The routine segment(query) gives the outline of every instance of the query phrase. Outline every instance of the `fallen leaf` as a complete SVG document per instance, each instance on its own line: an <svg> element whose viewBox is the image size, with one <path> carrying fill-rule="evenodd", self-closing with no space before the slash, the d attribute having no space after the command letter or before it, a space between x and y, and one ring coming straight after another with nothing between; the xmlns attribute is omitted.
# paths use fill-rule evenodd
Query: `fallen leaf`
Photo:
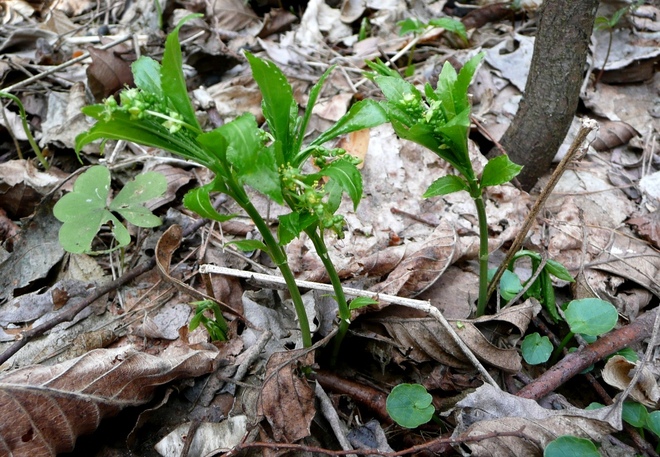
<svg viewBox="0 0 660 457"><path fill-rule="evenodd" d="M631 362L621 355L613 355L607 362L602 372L603 380L608 384L622 391L628 387L636 370L643 369L637 382L630 392L630 396L636 401L645 405L651 408L656 408L658 400L660 400L660 389L654 376L648 367L644 366L640 367L638 363Z"/></svg>
<svg viewBox="0 0 660 457"><path fill-rule="evenodd" d="M114 349L97 349L80 357L55 366L31 366L8 372L0 376L0 447L11 455L53 456L73 449L78 436L93 432L104 417L116 414L125 407L144 404L152 398L155 388L177 379L195 377L212 372L215 367L215 353L207 351L194 351L177 357L165 358L140 353L129 347Z"/></svg>
<svg viewBox="0 0 660 457"><path fill-rule="evenodd" d="M121 58L115 50L102 50L90 46L87 49L90 54L92 61L87 70L88 85L97 102L98 102L112 95L125 86L132 86L134 82L129 62Z"/></svg>
<svg viewBox="0 0 660 457"><path fill-rule="evenodd" d="M310 367L314 361L314 353L306 349L301 349L293 351L273 353L267 362L265 379L260 396L258 406L258 414L265 416L273 430L273 437L277 441L295 442L310 435L311 422L316 412L314 404L314 392L301 370L304 367Z"/></svg>
<svg viewBox="0 0 660 457"><path fill-rule="evenodd" d="M639 235L653 244L656 248L660 248L660 211L655 211L649 214L640 215L627 220L627 223L632 226Z"/></svg>

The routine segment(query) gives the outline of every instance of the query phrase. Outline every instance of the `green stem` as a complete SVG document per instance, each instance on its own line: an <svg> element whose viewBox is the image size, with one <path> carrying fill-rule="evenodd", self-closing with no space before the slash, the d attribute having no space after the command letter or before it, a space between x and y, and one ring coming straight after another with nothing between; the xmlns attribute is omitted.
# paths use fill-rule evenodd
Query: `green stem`
<svg viewBox="0 0 660 457"><path fill-rule="evenodd" d="M11 94L4 92L0 92L0 97L4 97L10 99L16 103L19 109L22 126L27 137L29 143L43 167L47 170L50 167L44 156L42 152L31 133L27 121L26 113L23 105L19 99L15 96Z"/></svg>
<svg viewBox="0 0 660 457"><path fill-rule="evenodd" d="M334 344L331 359L331 365L335 366L341 344L350 324L350 311L339 276L329 256L327 248L322 233L316 230L315 225L305 230L305 231L310 238L316 250L317 254L321 260L329 276L335 295L338 306L340 321L338 332L334 339Z"/></svg>
<svg viewBox="0 0 660 457"><path fill-rule="evenodd" d="M488 245L488 227L485 204L480 189L477 188L470 192L474 199L477 211L479 230L480 245L479 250L479 292L476 316L478 317L484 315L488 299L488 262L489 258Z"/></svg>
<svg viewBox="0 0 660 457"><path fill-rule="evenodd" d="M574 336L574 332L569 332L562 340L555 350L553 352L551 359L550 364L553 365L558 361L560 356L561 356L563 350L568 343Z"/></svg>
<svg viewBox="0 0 660 457"><path fill-rule="evenodd" d="M296 283L295 277L289 266L287 257L283 248L276 240L267 224L255 207L253 206L242 187L234 183L228 183L238 204L243 208L252 220L262 236L264 242L268 248L268 253L273 261L279 269L285 281L293 302L299 322L304 347L311 347L312 341L309 322L300 291Z"/></svg>

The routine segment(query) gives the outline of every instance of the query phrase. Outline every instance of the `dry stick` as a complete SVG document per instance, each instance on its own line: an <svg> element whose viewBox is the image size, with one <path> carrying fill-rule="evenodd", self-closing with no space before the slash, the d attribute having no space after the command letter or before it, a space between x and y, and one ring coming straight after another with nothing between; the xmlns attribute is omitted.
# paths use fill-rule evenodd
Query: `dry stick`
<svg viewBox="0 0 660 457"><path fill-rule="evenodd" d="M589 133L598 129L598 124L595 120L589 119L582 119L582 123L580 129L573 142L569 150L560 162L535 202L526 219L523 226L510 247L504 260L500 265L497 271L492 279L487 292L487 297L490 297L495 290L500 279L512 258L522 247L525 239L536 217L544 205L568 165L578 153L586 149L585 141Z"/></svg>
<svg viewBox="0 0 660 457"><path fill-rule="evenodd" d="M422 311L430 315L440 322L450 335L454 341L461 349L464 354L481 374L488 383L499 389L497 384L472 352L465 344L439 310L427 301L418 300L383 294L352 288L344 288L344 292L348 295L355 296L367 297L388 302ZM247 279L253 279L267 283L281 285L285 284L283 277L262 274L216 266L214 265L205 264L200 266L199 271L201 274L212 273L220 274ZM331 285L307 281L296 280L297 287L312 289L327 292L334 292Z"/></svg>
<svg viewBox="0 0 660 457"><path fill-rule="evenodd" d="M77 57L45 71L5 88L1 89L4 92L8 92L32 83L74 64L82 61L90 57L89 52L85 52L78 57ZM129 35L99 47L99 49L104 50L108 49L131 39L131 35Z"/></svg>
<svg viewBox="0 0 660 457"><path fill-rule="evenodd" d="M538 400L554 390L588 367L611 354L631 345L636 342L649 337L652 333L658 312L658 308L641 315L631 324L613 331L587 346L566 356L559 362L529 384L521 389L516 395L525 398Z"/></svg>

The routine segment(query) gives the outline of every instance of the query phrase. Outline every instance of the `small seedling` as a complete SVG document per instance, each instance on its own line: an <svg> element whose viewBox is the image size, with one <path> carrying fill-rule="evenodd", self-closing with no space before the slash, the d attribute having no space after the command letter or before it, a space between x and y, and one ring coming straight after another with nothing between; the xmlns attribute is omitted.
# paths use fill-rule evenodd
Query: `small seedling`
<svg viewBox="0 0 660 457"><path fill-rule="evenodd" d="M350 311L337 273L329 257L324 237L330 231L342 238L345 222L343 216L336 213L344 193L348 195L356 208L362 196L362 180L356 165L359 161L339 148L326 148L324 144L343 134L376 126L387 121L385 113L377 103L367 100L354 104L344 116L307 146L302 145L313 108L332 67L320 79L310 92L307 109L301 117L293 95L293 91L285 76L275 64L246 53L255 80L263 96L262 109L270 132L260 129L253 114L245 114L213 131L203 132L189 98L182 69L182 56L178 38L179 25L167 38L163 59L160 64L149 57L141 57L132 66L136 88L122 91L119 104L114 98L107 99L104 104L85 108L84 113L98 120L90 131L77 137L77 150L95 139L113 139L130 141L160 148L207 166L215 175L215 179L207 185L189 192L184 199L185 206L204 217L223 222L235 216L218 213L211 204L210 193L222 192L234 199L252 220L262 236L263 242L250 241L236 244L239 248L261 249L268 254L279 269L286 283L298 317L303 345L308 348L312 344L310 328L301 295L283 247L304 231L308 235L330 278L338 305L340 321L338 334L335 340L335 355L350 321ZM279 217L277 237L272 233L268 224L252 203L244 186L250 186L276 203L288 205L292 212ZM317 168L317 172L307 173L302 169L310 159Z"/></svg>
<svg viewBox="0 0 660 457"><path fill-rule="evenodd" d="M544 457L562 457L569 456L592 457L602 457L594 443L587 439L568 435L564 435L559 437L548 444L544 450Z"/></svg>
<svg viewBox="0 0 660 457"><path fill-rule="evenodd" d="M566 321L571 329L553 353L553 361L558 359L563 349L576 334L580 334L586 337L596 337L605 334L614 328L618 319L618 314L615 307L610 302L595 298L586 298L571 301L566 308L564 312Z"/></svg>
<svg viewBox="0 0 660 457"><path fill-rule="evenodd" d="M30 145L44 169L48 169L49 165L30 131L27 121L27 117L26 112L23 105L18 97L15 96L6 92L0 92L0 98L7 98L13 101L18 106L19 110L19 115L21 119L23 129L28 139ZM20 158L22 158L20 150L19 148L18 153Z"/></svg>
<svg viewBox="0 0 660 457"><path fill-rule="evenodd" d="M467 46L468 40L465 27L462 22L448 17L431 19L428 23L423 22L416 18L408 18L397 23L400 28L399 33L400 37L411 32L415 36L420 36L432 27L436 27L443 28L459 37L463 43ZM417 44L413 45L408 54L408 59L405 76L410 77L414 72L414 67L412 61Z"/></svg>
<svg viewBox="0 0 660 457"><path fill-rule="evenodd" d="M399 425L406 428L415 428L430 421L432 419L435 409L432 403L433 398L427 391L425 387L419 384L405 384L400 384L393 388L386 400L386 409L391 418Z"/></svg>
<svg viewBox="0 0 660 457"><path fill-rule="evenodd" d="M516 261L524 257L529 258L532 264L532 277L536 278L529 286L524 296L526 298L532 297L538 299L548 312L555 322L559 321L560 317L556 307L555 293L551 278L551 275L561 280L569 282L575 282L569 271L560 263L551 259L548 259L540 272L538 270L542 262L542 258L540 254L527 250L521 250L514 255L508 266L509 270L505 272L500 280L500 293L502 298L508 301L522 291L527 284L523 285L513 272Z"/></svg>
<svg viewBox="0 0 660 457"><path fill-rule="evenodd" d="M117 213L129 222L139 227L155 227L161 224L161 220L145 207L144 203L161 195L167 190L167 181L162 174L155 172L147 172L139 175L132 181L128 182L112 201L108 203L111 179L109 170L103 166L93 166L78 177L71 192L61 198L53 208L54 216L63 223L59 233L59 242L65 250L72 253L91 253L93 239L104 224L111 223L112 233L118 244L113 250L127 246L130 242L130 235L127 229L113 213Z"/></svg>
<svg viewBox="0 0 660 457"><path fill-rule="evenodd" d="M479 254L479 295L476 314L480 316L484 314L487 302L488 276L488 227L483 193L486 187L502 184L512 180L523 168L511 161L506 155L498 156L488 161L480 178L476 176L468 150L468 135L470 128L470 103L468 95L468 87L484 54L478 54L466 62L458 75L449 62L444 63L435 91L427 82L423 93L380 62L367 62L370 67L376 73L368 75L380 88L386 99L383 106L394 129L399 137L415 142L427 148L452 165L459 174L445 176L435 181L424 194L425 198L443 195L466 190L475 202L478 217L480 245Z"/></svg>
<svg viewBox="0 0 660 457"><path fill-rule="evenodd" d="M521 346L521 350L523 358L528 364L533 365L544 363L549 359L553 351L553 346L548 337L546 336L541 336L538 332L525 336Z"/></svg>
<svg viewBox="0 0 660 457"><path fill-rule="evenodd" d="M226 321L223 316L218 304L211 300L204 300L200 301L190 303L196 307L195 314L189 324L189 331L193 331L201 324L206 328L212 341L226 341L227 339L228 326ZM210 318L205 315L207 311L211 311L213 314L213 318Z"/></svg>

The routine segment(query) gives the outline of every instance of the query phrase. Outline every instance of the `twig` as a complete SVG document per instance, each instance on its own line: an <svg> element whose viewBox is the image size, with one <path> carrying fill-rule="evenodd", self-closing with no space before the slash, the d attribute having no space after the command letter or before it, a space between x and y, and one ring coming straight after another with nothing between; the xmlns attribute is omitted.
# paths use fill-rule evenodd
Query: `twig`
<svg viewBox="0 0 660 457"><path fill-rule="evenodd" d="M560 162L555 170L552 174L549 181L543 189L535 202L526 219L523 226L510 247L504 260L493 277L489 286L487 296L490 297L495 290L501 276L514 255L520 250L529 231L538 214L551 194L568 165L577 154L578 159L585 149L585 142L589 133L598 129L598 123L591 119L582 119L582 125L569 150Z"/></svg>
<svg viewBox="0 0 660 457"><path fill-rule="evenodd" d="M465 344L439 310L427 301L406 298L383 294L379 294L374 292L351 288L344 288L345 295L367 297L388 302L422 311L434 317L447 331L454 341L461 349L464 354L481 374L488 383L499 389L497 384L472 352ZM278 276L273 276L216 266L214 265L205 264L200 266L199 271L201 274L212 273L221 274L248 279L255 279L267 283L280 285L285 284L284 279ZM297 287L330 292L334 291L331 285L307 281L296 280Z"/></svg>

